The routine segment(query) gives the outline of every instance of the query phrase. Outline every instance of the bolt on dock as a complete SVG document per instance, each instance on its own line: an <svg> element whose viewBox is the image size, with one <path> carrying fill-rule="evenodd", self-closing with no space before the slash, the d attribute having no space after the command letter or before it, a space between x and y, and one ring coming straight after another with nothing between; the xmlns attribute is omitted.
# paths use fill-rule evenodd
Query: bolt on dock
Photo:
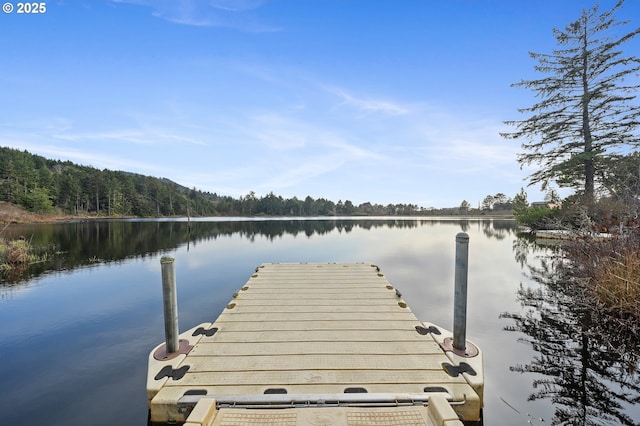
<svg viewBox="0 0 640 426"><path fill-rule="evenodd" d="M167 344L158 345L149 355L147 390L151 424L182 423L191 426L270 424L277 425L417 425L450 426L480 422L482 414L484 382L481 351L468 341L464 350L452 348L452 334L438 326L419 321L402 298L376 265L360 263L305 264L262 264L236 293L215 322L202 324L181 334L173 352L167 352Z"/></svg>

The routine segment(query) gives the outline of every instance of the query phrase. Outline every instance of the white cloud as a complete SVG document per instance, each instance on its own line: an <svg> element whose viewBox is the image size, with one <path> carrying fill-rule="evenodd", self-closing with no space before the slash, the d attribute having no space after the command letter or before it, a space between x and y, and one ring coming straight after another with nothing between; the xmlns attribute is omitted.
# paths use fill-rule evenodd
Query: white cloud
<svg viewBox="0 0 640 426"><path fill-rule="evenodd" d="M420 150L424 157L434 162L438 162L443 166L453 168L460 168L467 173L479 170L493 169L496 170L508 164L512 164L515 160L515 153L513 149L506 144L498 143L501 141L482 140L462 135L457 135L453 134L448 138L443 140L426 146Z"/></svg>
<svg viewBox="0 0 640 426"><path fill-rule="evenodd" d="M350 93L343 89L337 88L329 88L325 90L341 99L340 105L353 108L361 113L361 117L365 117L374 114L380 114L392 116L396 116L408 114L410 110L408 107L391 101L371 98L367 97L359 97Z"/></svg>
<svg viewBox="0 0 640 426"><path fill-rule="evenodd" d="M461 173L471 173L491 169L498 173L507 169L513 169L515 165L516 154L519 146L500 137L501 123L487 118L465 117L441 109L435 112L430 108L415 109L417 110L404 125L405 130L399 138L409 141L392 148L401 155L414 155L414 160L421 162L426 166L439 170L457 170Z"/></svg>
<svg viewBox="0 0 640 426"><path fill-rule="evenodd" d="M285 161L272 160L272 167L265 173L271 176L259 186L267 191L279 188L287 188L300 185L324 175L337 173L327 181L338 183L335 178L344 175L345 168L350 171L361 169L363 160L379 159L383 159L383 156L344 142L337 137L325 134L320 136L316 143L321 145L317 153L309 153L290 158Z"/></svg>
<svg viewBox="0 0 640 426"><path fill-rule="evenodd" d="M251 123L250 137L255 140L265 145L268 149L279 150L285 150L304 148L309 139L309 129L303 124L297 122L286 116L274 113L258 114L250 119Z"/></svg>
<svg viewBox="0 0 640 426"><path fill-rule="evenodd" d="M381 160L386 158L381 154L368 147L362 148L356 145L348 143L344 141L339 139L334 139L336 140L331 140L326 143L329 147L334 148L339 150L341 155L351 159L374 159Z"/></svg>
<svg viewBox="0 0 640 426"><path fill-rule="evenodd" d="M16 120L9 122L4 122L0 123L0 130L8 133L12 132L22 134L29 134L33 135L40 134L46 134L48 135L52 133L64 132L72 128L72 121L66 118L53 116L30 118L29 120L21 121Z"/></svg>
<svg viewBox="0 0 640 426"><path fill-rule="evenodd" d="M236 12L250 10L259 8L264 2L263 0L209 0L209 4L216 9L232 11Z"/></svg>
<svg viewBox="0 0 640 426"><path fill-rule="evenodd" d="M299 184L319 176L333 171L339 168L344 164L346 160L338 158L336 155L331 154L313 158L308 158L293 167L282 167L279 165L275 165L276 173L270 178L259 186L266 191L274 189L281 189L299 185Z"/></svg>
<svg viewBox="0 0 640 426"><path fill-rule="evenodd" d="M197 0L111 0L115 3L127 3L145 6L152 9L152 15L170 22L183 25L207 27L218 27L231 28L242 31L256 33L281 31L279 27L266 24L252 14L251 12L259 8L265 2L261 0L211 0L207 1Z"/></svg>
<svg viewBox="0 0 640 426"><path fill-rule="evenodd" d="M139 144L155 145L161 142L170 142L185 143L197 145L207 145L199 140L159 129L127 129L126 130L99 132L73 133L57 133L50 135L56 139L71 141L94 141L92 140L129 142Z"/></svg>

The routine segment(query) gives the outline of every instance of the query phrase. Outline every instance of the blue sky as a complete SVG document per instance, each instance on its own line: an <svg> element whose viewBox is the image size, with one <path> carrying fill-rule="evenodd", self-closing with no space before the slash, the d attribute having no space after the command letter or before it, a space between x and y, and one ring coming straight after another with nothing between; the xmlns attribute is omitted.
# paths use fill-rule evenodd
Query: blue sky
<svg viewBox="0 0 640 426"><path fill-rule="evenodd" d="M535 100L527 90L509 87L513 82L539 77L527 52L549 53L556 46L551 28L563 28L594 2L573 0L400 0L295 0L49 0L42 15L0 13L0 112L0 144L49 157L97 167L168 178L186 186L237 197L254 190L259 197L272 191L278 195L380 203L413 203L426 207L458 206L465 199L475 206L487 195L501 192L511 197L519 191L532 169L521 170L515 159L521 142L502 139L498 132L511 130L502 121L525 118L516 109L530 106ZM640 1L628 0L617 18L633 20L630 28L640 25ZM626 53L639 55L640 43L635 40L624 48ZM538 187L528 187L530 201L543 198ZM602 11L611 8L614 0L600 1Z"/></svg>

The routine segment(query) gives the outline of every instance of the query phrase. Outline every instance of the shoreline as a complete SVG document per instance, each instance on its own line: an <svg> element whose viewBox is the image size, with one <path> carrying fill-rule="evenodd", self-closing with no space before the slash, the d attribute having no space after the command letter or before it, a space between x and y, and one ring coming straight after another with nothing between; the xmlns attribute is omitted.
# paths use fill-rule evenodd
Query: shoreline
<svg viewBox="0 0 640 426"><path fill-rule="evenodd" d="M0 225L21 224L31 224L42 223L47 224L76 222L100 220L137 219L143 220L156 219L171 219L188 218L185 216L154 216L144 217L121 215L110 215L82 214L78 215L62 214L40 214L29 212L20 206L2 201L0 201ZM489 215L462 215L458 216L446 215L426 215L404 216L382 216L378 215L372 216L361 215L349 216L334 215L330 216L272 216L260 215L244 216L240 215L228 216L203 216L191 217L192 220L197 221L205 217L226 218L267 219L281 219L285 220L294 218L299 219L315 219L319 218L328 219L334 218L339 219L371 219L375 218L394 219L447 218L454 218L462 220L473 219L498 219L515 220L513 215Z"/></svg>

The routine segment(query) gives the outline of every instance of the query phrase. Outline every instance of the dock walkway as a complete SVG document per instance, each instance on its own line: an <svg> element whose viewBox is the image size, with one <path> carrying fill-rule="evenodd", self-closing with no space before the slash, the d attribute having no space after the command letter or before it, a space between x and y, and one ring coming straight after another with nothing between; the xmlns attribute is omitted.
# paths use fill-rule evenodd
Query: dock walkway
<svg viewBox="0 0 640 426"><path fill-rule="evenodd" d="M413 425L451 425L462 424L457 420L478 421L481 415L483 382L481 354L473 356L457 355L446 348L445 340L451 333L431 324L419 321L395 289L374 264L343 263L339 264L262 264L233 298L214 323L202 324L180 335L180 351L168 355L161 344L150 354L147 389L152 422L184 422L188 425L278 424ZM312 418L328 418L327 423L314 423ZM292 409L274 411L273 407Z"/></svg>

